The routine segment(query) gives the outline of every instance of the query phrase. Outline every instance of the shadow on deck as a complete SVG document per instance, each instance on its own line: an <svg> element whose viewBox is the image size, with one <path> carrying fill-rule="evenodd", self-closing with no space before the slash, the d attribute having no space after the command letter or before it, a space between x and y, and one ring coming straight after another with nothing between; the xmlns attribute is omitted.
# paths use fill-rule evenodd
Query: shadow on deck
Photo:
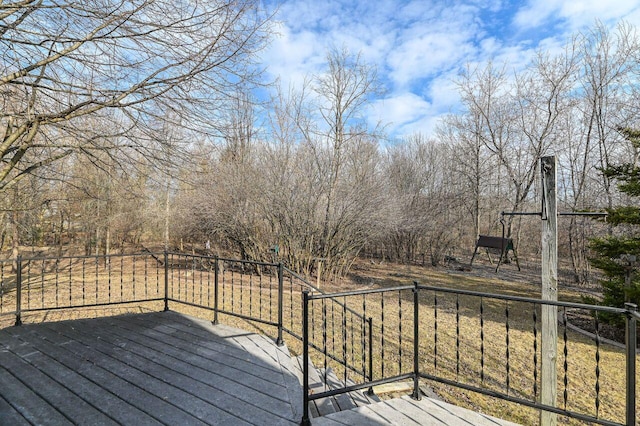
<svg viewBox="0 0 640 426"><path fill-rule="evenodd" d="M209 322L173 312L163 312L12 327L0 330L0 424L24 425L31 424L63 425L72 424L106 425L111 424L146 425L165 424L169 425L228 424L292 425L299 423L302 389L292 369L291 359L286 347L278 347L267 337L222 325L213 326Z"/></svg>

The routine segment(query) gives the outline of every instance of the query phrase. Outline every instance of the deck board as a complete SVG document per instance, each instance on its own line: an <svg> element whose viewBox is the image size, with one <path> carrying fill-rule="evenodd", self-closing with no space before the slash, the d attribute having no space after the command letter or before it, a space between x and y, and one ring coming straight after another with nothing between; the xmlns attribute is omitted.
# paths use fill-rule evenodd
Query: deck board
<svg viewBox="0 0 640 426"><path fill-rule="evenodd" d="M444 402L424 397L418 402L407 396L397 398L360 407L347 411L342 411L318 418L312 419L312 424L319 426L332 426L337 424L352 425L410 425L439 426L445 425L452 426L518 426L514 423L467 410Z"/></svg>
<svg viewBox="0 0 640 426"><path fill-rule="evenodd" d="M225 326L218 326L173 312L165 312L11 327L0 331L0 419L11 419L11 424L127 424L144 425L251 424L274 425L298 424L300 418L299 409L292 407L291 394L301 394L301 388L292 389L298 378L280 364L289 353L263 336ZM257 355L245 351L250 347Z"/></svg>

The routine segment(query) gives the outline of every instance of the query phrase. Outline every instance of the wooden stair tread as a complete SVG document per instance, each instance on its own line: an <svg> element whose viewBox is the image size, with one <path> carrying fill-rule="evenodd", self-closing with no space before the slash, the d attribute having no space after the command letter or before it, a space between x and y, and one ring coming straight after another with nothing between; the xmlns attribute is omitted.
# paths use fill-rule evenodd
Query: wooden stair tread
<svg viewBox="0 0 640 426"><path fill-rule="evenodd" d="M350 392L316 400L310 401L309 406L310 416L315 417L324 416L336 412L349 410L381 401L376 395L369 395L366 390L359 390ZM329 366L325 372L323 368L317 369L310 360L309 363L309 386L312 392L322 392L326 390L340 389L346 387ZM298 356L294 358L294 364L298 378L302 384L302 356ZM355 384L352 380L347 379L346 386L350 386Z"/></svg>

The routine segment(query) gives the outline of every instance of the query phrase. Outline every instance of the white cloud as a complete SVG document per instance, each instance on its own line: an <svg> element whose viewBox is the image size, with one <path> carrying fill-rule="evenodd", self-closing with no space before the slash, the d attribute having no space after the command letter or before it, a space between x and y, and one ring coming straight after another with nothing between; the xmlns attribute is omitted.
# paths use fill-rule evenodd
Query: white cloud
<svg viewBox="0 0 640 426"><path fill-rule="evenodd" d="M388 60L391 70L390 77L393 83L403 87L414 80L428 77L439 74L442 70L446 70L459 63L464 56L473 50L464 37L458 34L436 33L434 34L427 34L417 37L412 37L406 40L391 53Z"/></svg>
<svg viewBox="0 0 640 426"><path fill-rule="evenodd" d="M432 81L428 92L433 106L433 110L442 113L447 113L457 108L460 98L457 86L455 82L458 73L451 72L440 76Z"/></svg>
<svg viewBox="0 0 640 426"><path fill-rule="evenodd" d="M420 119L426 115L431 109L431 104L421 97L413 93L407 92L397 94L374 102L371 107L370 122L375 123L380 122L389 124L388 132L393 134L397 128Z"/></svg>
<svg viewBox="0 0 640 426"><path fill-rule="evenodd" d="M637 11L640 6L637 0L617 0L613 1L593 0L531 0L518 11L514 18L514 23L520 28L529 29L541 26L558 19L564 21L563 28L569 33L591 25L596 19L604 22L611 21L616 21L627 16L637 16Z"/></svg>
<svg viewBox="0 0 640 426"><path fill-rule="evenodd" d="M306 31L292 34L289 28L285 26L279 30L279 36L275 38L270 47L262 53L262 60L268 67L268 72L274 77L279 77L286 88L289 84L300 87L306 75L316 72L323 65L325 53L321 49L317 34Z"/></svg>
<svg viewBox="0 0 640 426"><path fill-rule="evenodd" d="M396 131L396 135L399 137L403 137L418 133L428 136L433 135L440 121L446 114L434 114L426 115L415 121L399 127Z"/></svg>

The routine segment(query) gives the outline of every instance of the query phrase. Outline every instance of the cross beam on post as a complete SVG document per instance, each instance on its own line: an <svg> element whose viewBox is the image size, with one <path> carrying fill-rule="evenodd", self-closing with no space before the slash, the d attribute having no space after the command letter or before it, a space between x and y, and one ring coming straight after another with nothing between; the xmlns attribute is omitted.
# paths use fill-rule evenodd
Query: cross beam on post
<svg viewBox="0 0 640 426"><path fill-rule="evenodd" d="M558 281L557 267L558 259L557 216L578 216L607 217L607 212L557 212L557 183L556 160L555 156L547 156L540 159L542 191L542 208L540 212L502 212L502 216L539 216L542 221L541 239L542 249L542 293L541 298L545 301L558 301L557 287ZM555 408L557 404L557 324L557 305L541 305L541 390L540 403ZM557 414L541 409L539 422L541 426L557 426Z"/></svg>
<svg viewBox="0 0 640 426"><path fill-rule="evenodd" d="M557 268L558 245L557 232L557 201L556 160L555 156L541 157L542 207L541 213L542 223L542 233L541 237L542 251L542 300L549 301L558 301L557 285L558 281ZM556 407L557 391L557 306L542 304L541 313L541 404ZM540 426L555 426L557 422L557 414L542 409L540 416Z"/></svg>

